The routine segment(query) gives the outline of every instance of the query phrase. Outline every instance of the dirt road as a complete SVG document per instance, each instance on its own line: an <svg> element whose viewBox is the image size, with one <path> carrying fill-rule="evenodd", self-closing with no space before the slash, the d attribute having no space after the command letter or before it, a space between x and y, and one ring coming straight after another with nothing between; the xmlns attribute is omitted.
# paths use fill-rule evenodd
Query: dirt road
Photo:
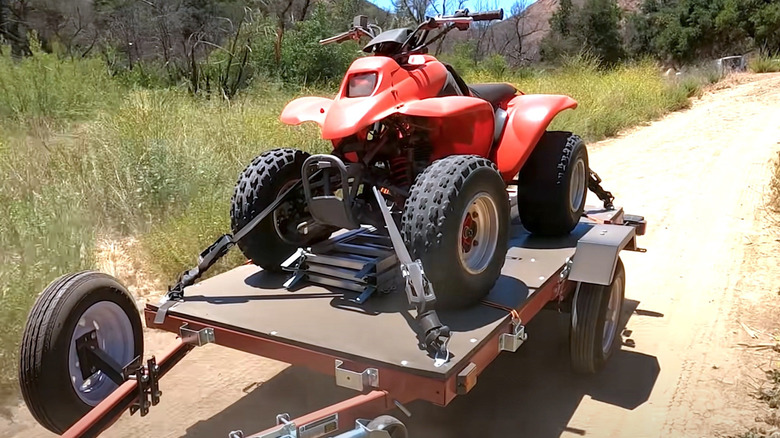
<svg viewBox="0 0 780 438"><path fill-rule="evenodd" d="M749 356L735 346L748 338L738 319L761 331L776 328L780 323L755 311L780 289L779 258L769 249L776 239L764 218L762 195L770 177L771 161L780 149L780 75L744 77L728 88L707 94L691 108L617 138L589 146L591 163L626 210L645 215L651 225L640 242L649 252L624 254L627 275L626 310L631 316L624 333L624 345L602 374L591 378L574 377L568 369L565 317L550 312L529 323L530 340L515 354L504 353L480 378L476 389L444 409L421 404L412 405L413 418L405 419L415 437L517 436L540 437L577 436L604 437L709 437L740 432L753 425L756 407L749 398L747 384L756 373ZM258 431L271 424L277 412L303 413L350 395L350 391L336 391L331 379L252 356L208 346L195 351L163 381L163 402L145 418L124 416L105 436L226 437L230 430ZM0 426L0 436L32 437L51 436L37 426L22 407L16 410L12 422ZM165 344L170 335L150 332L148 343L153 349Z"/></svg>

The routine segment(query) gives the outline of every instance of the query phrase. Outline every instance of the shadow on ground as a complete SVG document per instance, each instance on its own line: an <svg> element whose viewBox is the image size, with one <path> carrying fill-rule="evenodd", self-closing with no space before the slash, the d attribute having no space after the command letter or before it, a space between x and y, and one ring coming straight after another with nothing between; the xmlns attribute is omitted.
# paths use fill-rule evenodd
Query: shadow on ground
<svg viewBox="0 0 780 438"><path fill-rule="evenodd" d="M530 436L538 438L558 437L565 431L587 437L589 431L570 428L568 424L582 399L587 396L595 400L629 410L634 409L647 401L660 371L659 363L655 357L632 351L633 341L627 340L601 373L593 376L574 375L570 370L568 355L568 314L545 311L528 324L529 340L514 354L504 353L480 375L476 387L467 395L457 397L446 409L418 401L409 405L413 417L407 418L397 409L391 412L408 426L411 437L498 436ZM332 378L303 369L290 367L212 418L197 423L188 429L186 437L227 437L231 430L242 430L248 435L272 426L278 413L288 413L293 417L310 412L356 395L353 391L336 387ZM643 315L636 301L627 300L624 306L624 322L632 315ZM664 315L652 313L653 318Z"/></svg>

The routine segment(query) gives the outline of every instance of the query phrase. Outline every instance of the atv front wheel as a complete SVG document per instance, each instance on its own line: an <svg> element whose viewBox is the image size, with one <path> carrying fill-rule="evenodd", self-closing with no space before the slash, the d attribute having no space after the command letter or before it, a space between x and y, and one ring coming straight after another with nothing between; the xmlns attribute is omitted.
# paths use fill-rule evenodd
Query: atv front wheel
<svg viewBox="0 0 780 438"><path fill-rule="evenodd" d="M480 156L449 156L436 161L417 177L405 204L401 227L403 237L413 257L421 260L426 275L433 285L438 308L456 308L472 305L487 294L496 282L504 263L508 243L509 215L509 201L503 180L492 162Z"/></svg>
<svg viewBox="0 0 780 438"><path fill-rule="evenodd" d="M102 358L109 358L117 367L124 367L143 354L143 334L140 316L133 299L122 285L110 275L92 271L85 271L61 277L50 284L37 299L30 312L24 331L20 352L19 381L24 401L35 419L44 427L60 435L114 391L119 385L98 367L93 351L102 352Z"/></svg>
<svg viewBox="0 0 780 438"><path fill-rule="evenodd" d="M559 132L547 131L542 137L519 173L519 179L517 203L519 216L524 227L533 234L549 236L557 236L569 234L576 226L584 212L589 174L588 156L586 147L580 137L569 132Z"/></svg>
<svg viewBox="0 0 780 438"><path fill-rule="evenodd" d="M255 264L266 270L279 271L282 263L300 247L310 245L328 238L335 229L315 222L308 212L303 188L300 187L288 195L287 200L281 204L237 244L243 254ZM236 184L231 202L231 227L234 234L246 225L276 199L278 195L300 180L302 166L309 154L296 149L274 149L257 156L242 172Z"/></svg>

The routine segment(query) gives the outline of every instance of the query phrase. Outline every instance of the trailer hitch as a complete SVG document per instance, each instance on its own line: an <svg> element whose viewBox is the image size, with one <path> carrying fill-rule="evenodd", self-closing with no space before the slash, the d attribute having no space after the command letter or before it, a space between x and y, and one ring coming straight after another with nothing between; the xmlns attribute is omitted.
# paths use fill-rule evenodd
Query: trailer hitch
<svg viewBox="0 0 780 438"><path fill-rule="evenodd" d="M449 328L440 321L434 307L436 300L433 288L425 274L420 260L413 261L405 245L384 198L375 185L372 189L386 224L388 232L401 267L401 271L405 282L405 289L409 304L415 307L417 314L416 318L421 330L421 339L428 352L434 355L435 366L441 366L449 360L449 354L448 345L451 333Z"/></svg>

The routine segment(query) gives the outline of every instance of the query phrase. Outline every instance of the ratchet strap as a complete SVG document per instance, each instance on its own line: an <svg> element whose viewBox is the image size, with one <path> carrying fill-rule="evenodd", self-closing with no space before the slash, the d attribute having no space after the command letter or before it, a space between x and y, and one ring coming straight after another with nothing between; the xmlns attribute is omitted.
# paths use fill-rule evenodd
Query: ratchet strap
<svg viewBox="0 0 780 438"><path fill-rule="evenodd" d="M483 299L481 300L481 304L494 308L501 310L507 311L515 322L520 320L520 315L516 309Z"/></svg>
<svg viewBox="0 0 780 438"><path fill-rule="evenodd" d="M434 366L438 367L450 360L448 345L451 334L450 329L440 321L434 307L436 300L433 287L424 273L422 263L418 260L413 260L405 245L384 198L377 187L371 187L386 225L387 230L397 256L405 283L405 290L409 304L415 307L417 314L416 318L421 331L420 336L428 352L434 356Z"/></svg>
<svg viewBox="0 0 780 438"><path fill-rule="evenodd" d="M161 301L155 316L154 324L162 324L169 309L178 302L183 301L185 288L192 285L214 264L226 254L233 246L250 232L264 219L280 205L289 193L301 186L302 182L299 180L282 193L262 211L243 227L232 235L228 234L222 235L199 255L197 266L184 272L180 275L176 284L170 288Z"/></svg>

